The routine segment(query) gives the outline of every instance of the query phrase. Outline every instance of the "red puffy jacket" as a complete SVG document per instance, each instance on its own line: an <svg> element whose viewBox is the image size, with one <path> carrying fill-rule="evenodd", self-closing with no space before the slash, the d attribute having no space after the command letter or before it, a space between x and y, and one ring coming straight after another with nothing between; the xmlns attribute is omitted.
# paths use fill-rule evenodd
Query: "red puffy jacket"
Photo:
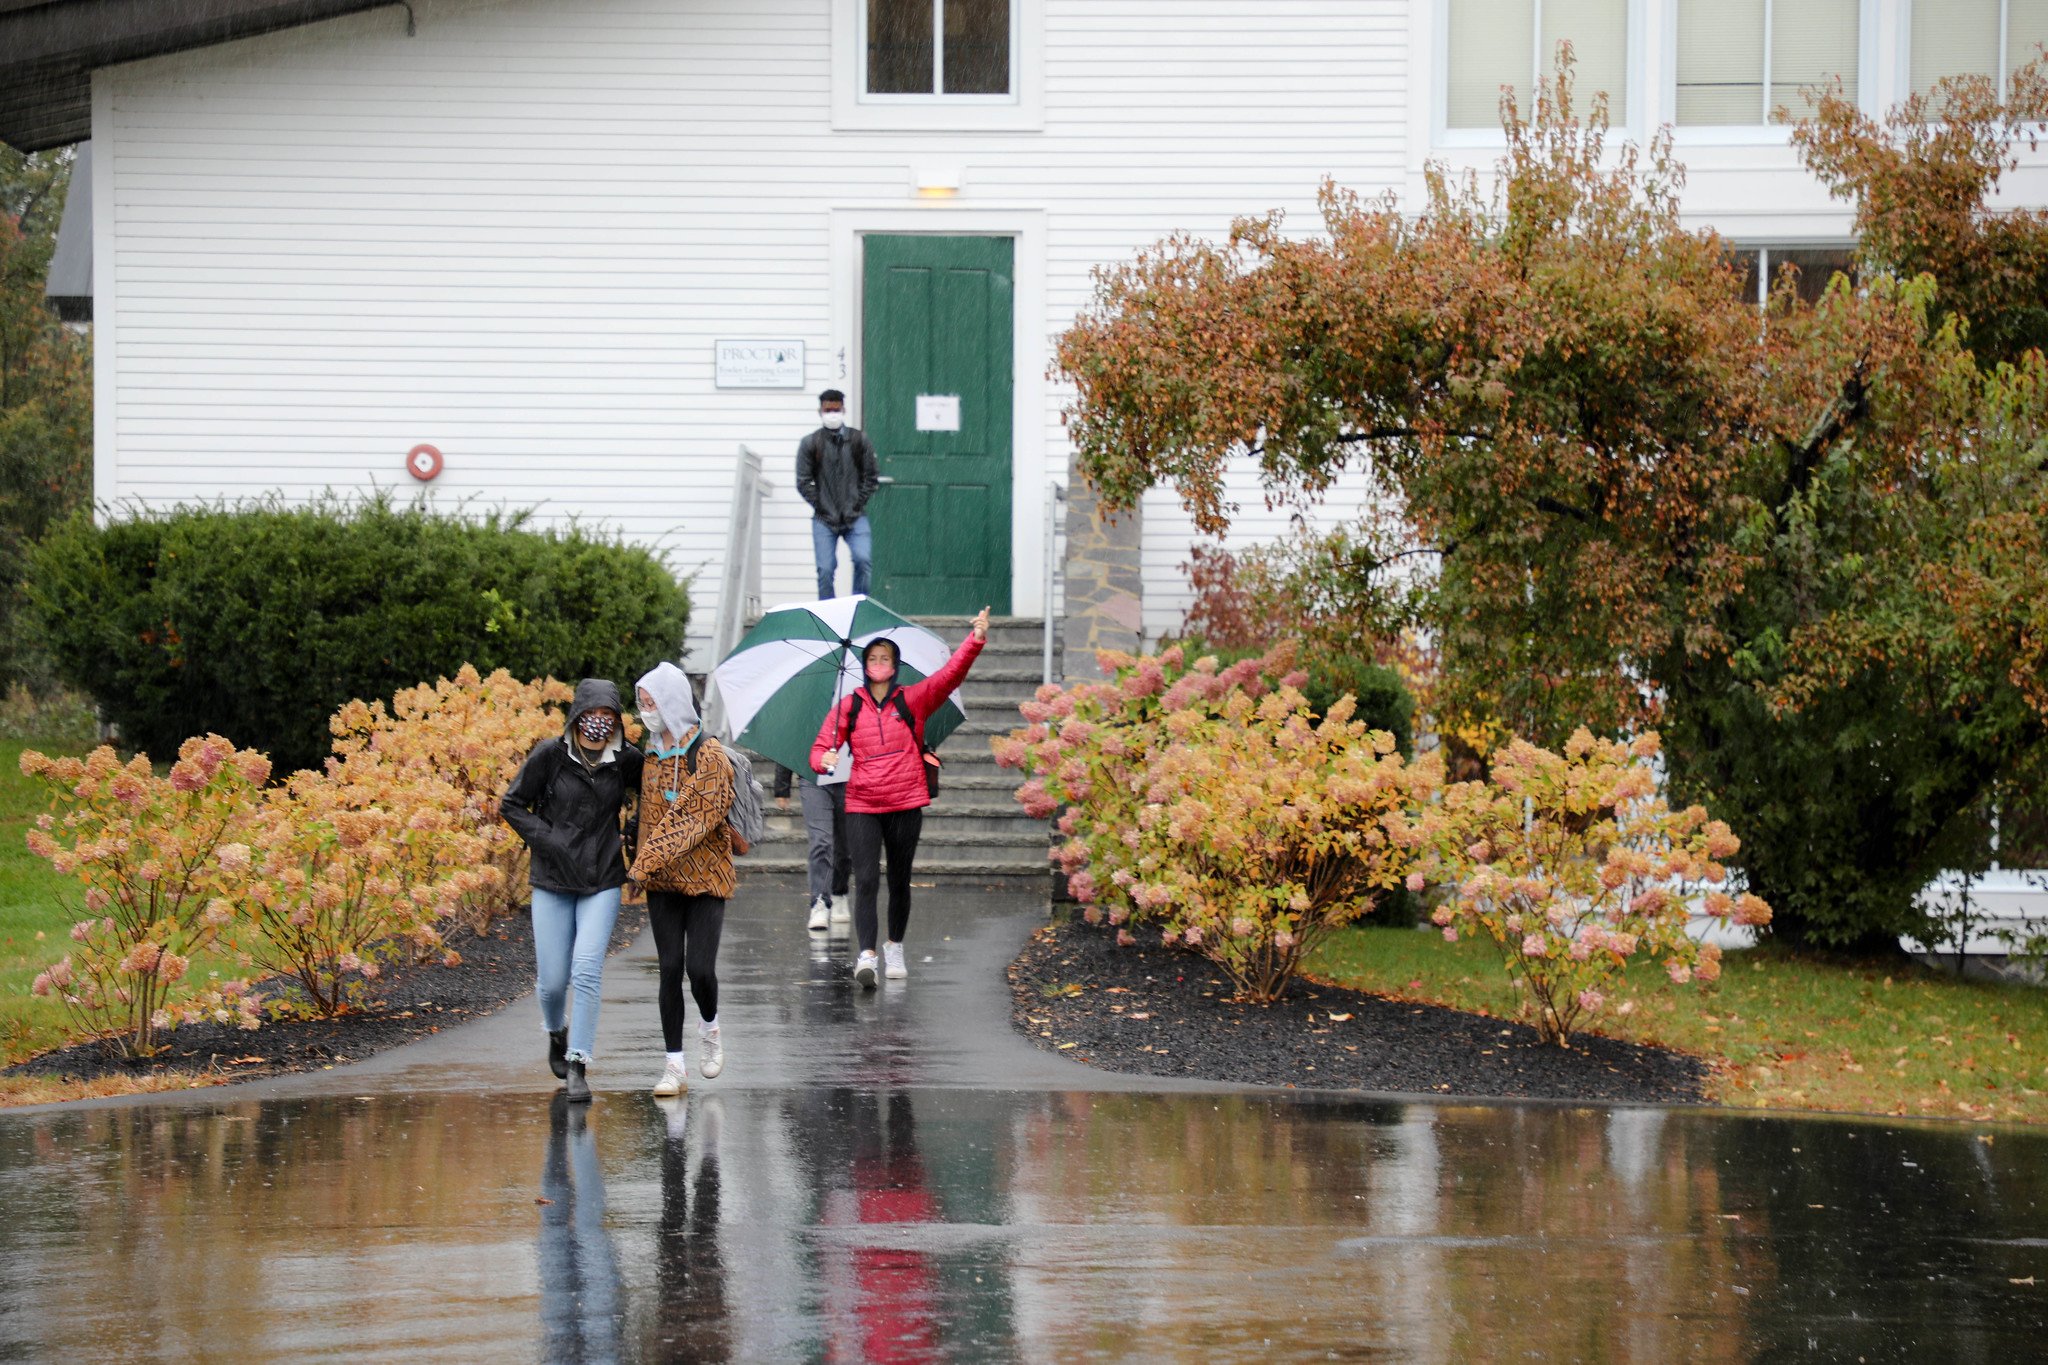
<svg viewBox="0 0 2048 1365"><path fill-rule="evenodd" d="M847 734L848 712L858 694L848 694L827 713L811 749L810 761L813 772L825 772L824 763L842 742L850 740L852 772L847 784L846 810L855 813L887 813L923 807L930 804L917 732L904 720L892 697L877 706L871 694L861 698L858 719L850 738ZM984 646L972 633L937 673L900 691L919 727L952 696Z"/></svg>

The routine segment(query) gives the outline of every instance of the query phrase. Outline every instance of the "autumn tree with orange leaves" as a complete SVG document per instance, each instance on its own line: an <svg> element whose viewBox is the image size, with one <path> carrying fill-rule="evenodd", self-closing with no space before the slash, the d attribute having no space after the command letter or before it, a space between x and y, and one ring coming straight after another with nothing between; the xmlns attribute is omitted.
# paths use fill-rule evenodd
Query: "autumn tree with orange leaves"
<svg viewBox="0 0 2048 1365"><path fill-rule="evenodd" d="M1680 224L1681 170L1667 132L1642 147L1609 145L1604 96L1577 105L1567 52L1526 122L1504 101L1507 149L1490 183L1432 170L1416 212L1325 187L1320 235L1288 234L1275 216L1241 219L1220 244L1178 236L1100 277L1096 302L1060 341L1078 467L1112 508L1171 482L1205 530L1225 527L1224 461L1249 446L1275 492L1313 497L1346 470L1362 470L1406 519L1410 553L1434 563L1425 613L1444 667L1434 704L1439 727L1497 725L1549 745L1584 725L1612 733L1660 727L1678 794L1724 812L1744 841L1744 871L1793 937L1839 943L1884 939L1914 925L1913 894L1945 856L1944 831L2042 746L2044 713L2022 686L2027 633L2008 592L2040 532L2040 475L2019 456L2000 477L2032 488L2036 501L2017 523L1986 524L1957 501L1990 433L2028 450L2044 428L2038 357L2004 367L1972 350L1971 312L2025 292L2028 267L1984 271L1953 292L1918 268L1933 261L2006 262L2022 254L1998 234L2037 241L1982 210L1996 174L1980 175L1974 213L1923 214L1885 234L1933 155L2010 146L2025 120L1952 88L1947 112L1982 126L1951 142L1916 141L1899 127L1847 126L1839 99L1799 138L1817 172L1863 204L1865 239L1889 252L1809 304L1782 278L1760 316L1722 239ZM1933 224L1998 240L1908 257L1898 244ZM2030 337L2024 307L2012 307L2007 332ZM2016 100L2033 99L2039 76L2013 83ZM2010 512L2009 493L1978 491Z"/></svg>

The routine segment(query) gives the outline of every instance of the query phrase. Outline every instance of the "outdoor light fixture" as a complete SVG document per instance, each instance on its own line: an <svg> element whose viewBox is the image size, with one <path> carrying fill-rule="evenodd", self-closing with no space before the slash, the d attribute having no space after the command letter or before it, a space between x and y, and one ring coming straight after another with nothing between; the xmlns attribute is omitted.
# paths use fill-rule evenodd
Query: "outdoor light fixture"
<svg viewBox="0 0 2048 1365"><path fill-rule="evenodd" d="M920 166L915 172L916 193L919 197L934 198L948 198L959 194L962 182L962 171L957 165L949 166Z"/></svg>

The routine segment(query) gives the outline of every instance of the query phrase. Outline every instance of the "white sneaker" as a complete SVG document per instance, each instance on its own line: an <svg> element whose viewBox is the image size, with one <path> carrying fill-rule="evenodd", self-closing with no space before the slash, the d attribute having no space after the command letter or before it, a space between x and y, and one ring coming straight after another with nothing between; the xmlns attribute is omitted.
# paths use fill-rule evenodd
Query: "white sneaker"
<svg viewBox="0 0 2048 1365"><path fill-rule="evenodd" d="M908 977L903 945L898 942L885 942L883 952L885 967L884 975L890 979L904 979Z"/></svg>
<svg viewBox="0 0 2048 1365"><path fill-rule="evenodd" d="M688 1082L686 1068L671 1063L665 1065L662 1076L652 1089L653 1095L659 1098L675 1097L687 1088Z"/></svg>
<svg viewBox="0 0 2048 1365"><path fill-rule="evenodd" d="M718 1025L714 1025L707 1031L700 1031L700 1072L707 1079L716 1078L722 1070L723 1064L722 1032Z"/></svg>
<svg viewBox="0 0 2048 1365"><path fill-rule="evenodd" d="M856 982L865 989L873 990L876 985L877 975L877 956L872 950L864 950L859 953L856 963L854 974Z"/></svg>
<svg viewBox="0 0 2048 1365"><path fill-rule="evenodd" d="M828 930L831 912L825 897L821 895L815 898L810 905L807 927L810 931L816 932Z"/></svg>
<svg viewBox="0 0 2048 1365"><path fill-rule="evenodd" d="M849 925L852 920L849 895L837 898L833 901L830 911L830 924L842 926Z"/></svg>

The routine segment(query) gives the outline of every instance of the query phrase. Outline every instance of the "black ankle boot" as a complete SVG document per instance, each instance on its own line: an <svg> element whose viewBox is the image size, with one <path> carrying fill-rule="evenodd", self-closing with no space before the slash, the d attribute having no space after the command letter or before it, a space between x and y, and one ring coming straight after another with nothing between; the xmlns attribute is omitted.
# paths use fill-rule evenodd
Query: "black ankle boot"
<svg viewBox="0 0 2048 1365"><path fill-rule="evenodd" d="M592 1098L592 1093L587 1082L584 1062L572 1061L567 1063L567 1082L565 1097L570 1103L588 1103Z"/></svg>
<svg viewBox="0 0 2048 1365"><path fill-rule="evenodd" d="M559 1079L566 1079L568 1074L567 1051L567 1029L549 1031L549 1047L548 1060L551 1071Z"/></svg>

